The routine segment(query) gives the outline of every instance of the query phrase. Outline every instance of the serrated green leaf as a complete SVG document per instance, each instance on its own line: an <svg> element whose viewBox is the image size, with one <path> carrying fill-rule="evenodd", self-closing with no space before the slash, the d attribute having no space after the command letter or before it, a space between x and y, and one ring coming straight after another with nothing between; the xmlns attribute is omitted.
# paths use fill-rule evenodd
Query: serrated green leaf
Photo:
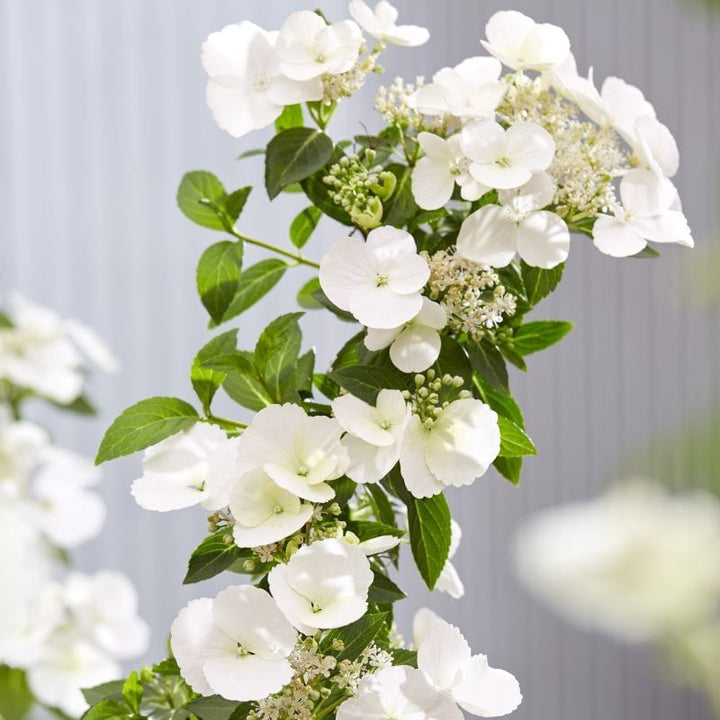
<svg viewBox="0 0 720 720"><path fill-rule="evenodd" d="M403 649L391 649L391 653L393 657L393 665L400 666L408 666L417 668L417 652L415 651Z"/></svg>
<svg viewBox="0 0 720 720"><path fill-rule="evenodd" d="M562 278L564 264L560 264L551 269L544 269L530 266L521 261L521 272L526 292L526 296L530 307L533 307L555 290Z"/></svg>
<svg viewBox="0 0 720 720"><path fill-rule="evenodd" d="M241 314L251 307L275 287L284 274L288 267L287 263L279 259L270 258L261 261L249 267L242 273L236 293L223 317L224 322Z"/></svg>
<svg viewBox="0 0 720 720"><path fill-rule="evenodd" d="M95 462L98 464L142 450L168 437L191 427L199 420L198 412L185 401L172 397L154 397L143 400L128 408L116 418L104 435Z"/></svg>
<svg viewBox="0 0 720 720"><path fill-rule="evenodd" d="M407 381L401 373L383 367L363 365L352 365L339 368L330 373L330 379L355 396L367 403L375 405L379 391L387 388L402 389L407 389Z"/></svg>
<svg viewBox="0 0 720 720"><path fill-rule="evenodd" d="M304 123L303 112L302 106L298 104L285 106L280 116L276 119L275 124L276 132L280 133L288 129L296 127L302 127Z"/></svg>
<svg viewBox="0 0 720 720"><path fill-rule="evenodd" d="M226 529L222 529L206 538L194 551L189 560L188 569L182 584L190 584L211 578L227 569L236 561L249 554L235 545L232 536L232 532Z"/></svg>
<svg viewBox="0 0 720 720"><path fill-rule="evenodd" d="M324 306L317 298L315 294L319 291L321 291L321 288L318 277L314 277L307 281L298 292L297 297L297 301L300 306L306 309L322 309Z"/></svg>
<svg viewBox="0 0 720 720"><path fill-rule="evenodd" d="M117 700L122 700L122 692L124 684L123 680L117 680L104 683L91 688L81 690L82 694L90 706L95 705L104 700L110 699Z"/></svg>
<svg viewBox="0 0 720 720"><path fill-rule="evenodd" d="M290 239L293 245L299 249L305 245L314 231L322 215L322 211L313 205L301 211L294 219L291 224L289 231Z"/></svg>
<svg viewBox="0 0 720 720"><path fill-rule="evenodd" d="M232 399L243 407L255 411L259 411L275 402L267 389L261 381L254 373L254 368L252 374L238 371L228 373L223 385L223 389Z"/></svg>
<svg viewBox="0 0 720 720"><path fill-rule="evenodd" d="M525 373L527 370L527 366L522 355L508 345L500 345L499 349L502 355L506 360Z"/></svg>
<svg viewBox="0 0 720 720"><path fill-rule="evenodd" d="M509 380L506 365L502 355L498 349L487 340L483 340L479 343L469 345L467 349L472 369L484 380L493 387L506 393L509 393Z"/></svg>
<svg viewBox="0 0 720 720"><path fill-rule="evenodd" d="M206 412L208 411L215 394L225 380L227 373L221 370L208 368L207 363L217 362L218 358L229 356L233 357L237 356L237 329L233 329L217 336L210 340L197 354L191 368L191 383Z"/></svg>
<svg viewBox="0 0 720 720"><path fill-rule="evenodd" d="M228 217L232 224L236 222L243 210L249 195L252 190L252 186L247 186L237 190L230 194L225 196L222 200L222 205Z"/></svg>
<svg viewBox="0 0 720 720"><path fill-rule="evenodd" d="M534 445L523 429L506 417L499 416L498 421L501 437L501 444L499 456L504 457L518 457L530 455L535 455L537 452Z"/></svg>
<svg viewBox="0 0 720 720"><path fill-rule="evenodd" d="M125 703L115 700L104 700L87 711L83 716L83 720L126 720L133 717L133 713Z"/></svg>
<svg viewBox="0 0 720 720"><path fill-rule="evenodd" d="M494 466L499 473L513 484L518 485L520 481L523 462L523 457L497 457L493 463Z"/></svg>
<svg viewBox="0 0 720 720"><path fill-rule="evenodd" d="M123 685L122 694L124 701L134 714L138 714L140 710L140 704L144 693L142 684L140 682L137 671L133 671Z"/></svg>
<svg viewBox="0 0 720 720"><path fill-rule="evenodd" d="M521 428L524 429L524 420L522 410L512 396L503 392L497 390L490 386L487 382L477 378L482 399L496 412L501 416L506 417Z"/></svg>
<svg viewBox="0 0 720 720"><path fill-rule="evenodd" d="M534 321L525 324L515 330L513 338L513 348L522 355L528 355L544 349L562 340L573 328L573 324L566 321Z"/></svg>
<svg viewBox="0 0 720 720"><path fill-rule="evenodd" d="M312 393L313 380L315 363L315 351L311 349L299 358L295 365L294 380L294 389L299 392L308 395Z"/></svg>
<svg viewBox="0 0 720 720"><path fill-rule="evenodd" d="M213 696L200 698L189 703L185 708L191 711L200 720L244 720L252 708L252 704L248 703L240 703L226 700L217 695Z"/></svg>
<svg viewBox="0 0 720 720"><path fill-rule="evenodd" d="M207 248L201 257L197 269L196 277L197 289L203 303L215 325L223 322L228 310L238 291L241 275L243 256L243 241L222 241Z"/></svg>
<svg viewBox="0 0 720 720"><path fill-rule="evenodd" d="M369 590L368 599L372 602L380 604L390 604L404 599L408 596L389 578L375 569L373 573L374 578Z"/></svg>
<svg viewBox="0 0 720 720"><path fill-rule="evenodd" d="M394 174L397 181L395 189L389 200L383 203L384 209L383 224L398 227L404 227L419 211L411 189L412 168L398 163L387 165L386 170Z"/></svg>
<svg viewBox="0 0 720 720"><path fill-rule="evenodd" d="M386 629L390 617L388 613L368 613L356 622L341 628L330 631L322 641L322 647L328 651L332 646L333 641L337 639L343 642L344 648L336 654L336 658L339 663L346 659L354 660L361 655L362 651L366 648Z"/></svg>
<svg viewBox="0 0 720 720"><path fill-rule="evenodd" d="M265 184L270 199L275 198L287 185L306 179L326 164L332 155L333 149L332 141L324 133L310 128L296 127L285 130L274 137L266 147Z"/></svg>
<svg viewBox="0 0 720 720"><path fill-rule="evenodd" d="M225 195L225 190L221 182L214 174L204 171L194 171L185 174L178 189L177 196L177 204L184 215L194 222L204 227L216 230L224 230L225 226L212 207L216 203L221 202Z"/></svg>
<svg viewBox="0 0 720 720"><path fill-rule="evenodd" d="M297 312L283 315L275 319L263 330L258 339L255 350L255 364L271 396L277 402L281 402L287 386L283 381L287 376L287 369L293 367L297 361L302 341L302 334L298 322L303 313Z"/></svg>

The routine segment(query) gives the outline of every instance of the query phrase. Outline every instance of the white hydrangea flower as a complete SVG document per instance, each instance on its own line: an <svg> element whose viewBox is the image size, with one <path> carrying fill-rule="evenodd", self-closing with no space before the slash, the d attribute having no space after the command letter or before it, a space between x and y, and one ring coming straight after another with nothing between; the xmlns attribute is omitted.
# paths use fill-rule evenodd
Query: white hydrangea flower
<svg viewBox="0 0 720 720"><path fill-rule="evenodd" d="M473 655L467 642L458 629L436 616L425 617L428 623L422 630L422 636L418 646L418 667L434 687L449 694L462 709L471 714L482 717L499 717L511 713L520 705L522 698L519 685L515 677L507 671L490 667L486 655Z"/></svg>
<svg viewBox="0 0 720 720"><path fill-rule="evenodd" d="M390 358L395 367L406 373L423 372L432 366L438 358L441 350L441 338L439 332L447 323L447 315L445 309L438 303L423 296L421 309L415 317L397 328L387 329L368 328L364 343L369 350L378 351L390 346Z"/></svg>
<svg viewBox="0 0 720 720"><path fill-rule="evenodd" d="M48 647L42 659L27 670L28 685L34 697L46 706L56 708L70 717L80 717L89 707L80 688L88 688L117 679L121 674L121 667L92 644L70 635L57 637Z"/></svg>
<svg viewBox="0 0 720 720"><path fill-rule="evenodd" d="M132 483L131 492L137 503L145 509L163 512L185 508L200 504L208 510L216 510L227 505L231 481L235 479L236 440L227 438L225 432L215 426L205 423L197 423L187 430L176 434L145 450L143 461L143 475Z"/></svg>
<svg viewBox="0 0 720 720"><path fill-rule="evenodd" d="M581 626L609 633L625 641L638 642L681 636L688 628L706 621L715 614L720 598L720 565L715 554L707 551L720 543L720 504L712 495L698 491L677 496L646 479L632 479L599 498L548 510L531 519L518 535L515 554L518 573L527 586L559 613Z"/></svg>
<svg viewBox="0 0 720 720"><path fill-rule="evenodd" d="M363 40L362 34L357 24L352 21L343 21L328 25L323 18L315 12L304 10L291 14L278 32L276 46L282 73L292 80L307 81L318 79L325 74L335 75L349 71L356 63Z"/></svg>
<svg viewBox="0 0 720 720"><path fill-rule="evenodd" d="M420 132L417 139L424 153L412 171L412 190L414 198L419 207L428 210L433 210L443 207L450 201L456 184L461 188L461 195L464 200L475 201L491 189L478 182L469 172L470 160L463 151L460 133L445 140L430 132Z"/></svg>
<svg viewBox="0 0 720 720"><path fill-rule="evenodd" d="M439 691L430 684L420 670L407 666L393 666L365 676L359 686L357 696L344 702L337 710L337 720L386 720L390 717L394 720L462 720L463 715L455 703L446 693Z"/></svg>
<svg viewBox="0 0 720 720"><path fill-rule="evenodd" d="M680 209L677 192L671 182L649 170L632 169L621 179L620 194L622 205L615 205L613 216L599 215L593 229L593 242L601 252L616 257L633 256L646 246L648 241L660 243L676 243L693 248L694 242L686 218Z"/></svg>
<svg viewBox="0 0 720 720"><path fill-rule="evenodd" d="M547 23L538 23L522 13L515 11L501 11L495 13L489 20L486 26L486 41L480 41L485 49L507 66L515 70L531 70L544 71L559 65L566 59L570 51L570 42L565 32L560 27Z"/></svg>
<svg viewBox="0 0 720 720"><path fill-rule="evenodd" d="M304 634L313 635L317 630L342 627L360 619L367 610L367 596L374 577L368 559L360 548L337 539L327 539L302 547L293 555L288 563L274 567L268 577L271 592L281 610L297 629Z"/></svg>
<svg viewBox="0 0 720 720"><path fill-rule="evenodd" d="M349 11L354 20L358 23L360 27L373 37L379 40L400 46L413 47L423 45L428 41L430 34L426 28L413 25L397 26L398 10L386 0L380 0L373 9L367 4L361 0L352 0L349 4Z"/></svg>
<svg viewBox="0 0 720 720"><path fill-rule="evenodd" d="M292 626L280 611L272 597L263 590L246 585L230 587L218 594L215 599L205 598L191 601L179 614L171 626L171 646L182 676L194 690L204 696L219 695L227 700L238 701L260 700L279 691L292 678L293 670L287 658L295 646L297 635Z"/></svg>
<svg viewBox="0 0 720 720"><path fill-rule="evenodd" d="M314 508L312 504L303 502L295 495L279 486L261 468L245 473L235 484L229 499L229 507L235 521L233 528L233 535L236 545L242 548L250 548L275 543L296 533L312 518Z"/></svg>
<svg viewBox="0 0 720 720"><path fill-rule="evenodd" d="M442 492L449 486L458 487L471 484L486 472L499 453L500 447L500 435L497 414L480 400L468 398L456 400L440 411L432 423L424 423L417 414L411 417L401 445L400 458L401 473L408 490L417 498L433 496Z"/></svg>
<svg viewBox="0 0 720 720"><path fill-rule="evenodd" d="M350 394L342 395L332 401L333 414L347 434L343 438L343 443L348 450L350 462L346 475L356 482L362 484L379 482L398 462L400 443L410 417L410 408L399 390L384 389L379 392L375 407Z"/></svg>
<svg viewBox="0 0 720 720"><path fill-rule="evenodd" d="M434 116L450 115L461 118L492 118L504 95L505 86L500 80L502 69L500 62L494 58L482 57L471 57L452 68L446 67L434 74L432 82L418 89L412 97L412 106L424 114Z"/></svg>
<svg viewBox="0 0 720 720"><path fill-rule="evenodd" d="M106 515L105 505L96 493L88 490L97 484L102 474L89 459L59 448L51 447L45 449L42 463L35 475L33 483L34 494L38 501L33 515L38 527L54 545L63 548L74 548L97 536L103 526Z"/></svg>
<svg viewBox="0 0 720 720"><path fill-rule="evenodd" d="M465 593L464 585L455 567L451 561L455 557L462 539L462 531L460 526L454 518L451 521L451 542L447 560L440 576L437 581L434 589L440 592L444 592L454 599L459 599L463 597Z"/></svg>
<svg viewBox="0 0 720 720"><path fill-rule="evenodd" d="M552 137L545 129L533 122L519 122L506 130L498 123L493 120L475 121L464 128L461 134L462 149L470 160L469 172L476 181L488 187L501 190L518 188L529 181L534 173L547 169L552 162L555 151L555 143Z"/></svg>
<svg viewBox="0 0 720 720"><path fill-rule="evenodd" d="M383 553L395 548L400 544L401 539L395 536L389 535L381 535L361 542L356 546L361 549L366 556L371 556Z"/></svg>
<svg viewBox="0 0 720 720"><path fill-rule="evenodd" d="M9 410L3 406L0 410L0 484L9 492L19 491L28 477L41 461L50 445L50 439L47 431L40 426L30 421L16 421L11 418Z"/></svg>
<svg viewBox="0 0 720 720"><path fill-rule="evenodd" d="M549 269L565 261L569 253L570 233L565 221L555 213L541 210L552 202L555 191L554 183L547 173L538 172L525 184L516 190L499 192L500 205L486 205L467 217L461 227L457 242L457 253L464 258L496 267L503 267L509 264L517 253L528 265Z"/></svg>
<svg viewBox="0 0 720 720"><path fill-rule="evenodd" d="M112 354L93 331L76 321L64 320L51 310L34 304L16 294L11 301L11 318L14 326L0 328L0 378L27 389L58 403L67 404L77 399L82 393L85 379L86 358L92 360L102 369L109 372L116 371L118 364Z"/></svg>
<svg viewBox="0 0 720 720"><path fill-rule="evenodd" d="M206 94L208 106L217 124L235 138L271 124L282 112L286 105L319 100L323 98L323 85L319 78L303 82L292 80L281 73L279 60L275 47L276 33L269 33L251 22L244 21L239 24L227 26L220 31L212 33L202 45L202 63L209 77Z"/></svg>
<svg viewBox="0 0 720 720"><path fill-rule="evenodd" d="M340 441L343 430L335 419L324 417L310 417L298 406L290 403L282 405L270 405L255 415L249 428L244 431L237 442L237 471L239 476L254 470L261 469L279 486L302 499L314 502L326 502L334 498L334 491L328 483L343 476L348 467L349 461L347 451Z"/></svg>
<svg viewBox="0 0 720 720"><path fill-rule="evenodd" d="M322 260L319 275L321 287L329 299L341 309L349 311L363 324L369 327L385 329L398 327L416 316L422 305L421 291L429 277L429 268L426 261L418 254L414 238L409 233L389 226L378 228L369 233L366 241L356 238L347 237L336 242Z"/></svg>

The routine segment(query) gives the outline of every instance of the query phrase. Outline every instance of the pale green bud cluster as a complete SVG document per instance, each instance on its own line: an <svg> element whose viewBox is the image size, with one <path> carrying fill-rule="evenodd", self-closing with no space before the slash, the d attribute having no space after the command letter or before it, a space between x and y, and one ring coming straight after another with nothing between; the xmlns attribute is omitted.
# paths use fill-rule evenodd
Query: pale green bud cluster
<svg viewBox="0 0 720 720"><path fill-rule="evenodd" d="M472 392L463 389L464 381L463 377L446 374L440 377L433 369L428 369L425 374L416 374L414 380L416 392L404 391L403 396L410 403L413 413L419 416L426 428L432 428L437 418L450 403L458 399L464 399L472 397Z"/></svg>
<svg viewBox="0 0 720 720"><path fill-rule="evenodd" d="M359 153L354 153L344 157L330 168L328 175L323 178L323 182L328 186L328 193L333 202L343 208L350 216L354 223L364 230L371 230L381 225L384 210L383 202L389 200L395 190L397 180L394 174L385 170L379 165L374 165L376 154L373 149L366 149Z"/></svg>

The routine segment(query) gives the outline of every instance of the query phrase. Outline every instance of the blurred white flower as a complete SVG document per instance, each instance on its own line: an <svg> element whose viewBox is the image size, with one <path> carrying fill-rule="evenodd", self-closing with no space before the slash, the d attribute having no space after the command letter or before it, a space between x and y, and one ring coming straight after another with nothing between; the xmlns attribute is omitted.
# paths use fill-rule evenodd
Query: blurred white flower
<svg viewBox="0 0 720 720"><path fill-rule="evenodd" d="M480 400L467 398L456 400L440 411L432 422L423 422L417 414L411 417L401 445L400 458L401 473L408 490L417 498L433 496L442 492L449 486L458 487L471 484L485 473L500 451L500 435L497 414Z"/></svg>
<svg viewBox="0 0 720 720"><path fill-rule="evenodd" d="M509 264L517 253L527 264L547 269L564 262L569 254L570 238L569 230L564 220L556 214L542 209L552 202L556 187L546 172L536 172L529 181L516 190L506 190L499 193L500 205L487 205L468 216L461 226L457 241L457 251L460 256L473 261L497 267L503 267Z"/></svg>
<svg viewBox="0 0 720 720"><path fill-rule="evenodd" d="M337 539L327 539L302 547L292 556L287 564L277 565L268 576L270 590L282 612L299 631L307 635L313 635L317 630L341 627L358 620L367 610L368 590L374 578L368 559L360 548Z"/></svg>
<svg viewBox="0 0 720 720"><path fill-rule="evenodd" d="M352 313L358 321L369 327L385 329L398 327L416 316L422 305L421 291L429 277L429 269L426 261L418 254L414 238L409 233L389 226L378 228L369 233L366 241L356 238L347 237L335 242L322 260L319 274L320 284L327 297L337 306Z"/></svg>
<svg viewBox="0 0 720 720"><path fill-rule="evenodd" d="M465 593L464 585L455 567L451 561L455 556L459 548L460 543L462 539L462 531L460 526L455 519L451 519L451 542L447 560L440 576L437 581L434 589L440 592L444 592L454 599L459 599L463 597Z"/></svg>
<svg viewBox="0 0 720 720"><path fill-rule="evenodd" d="M180 509L199 504L211 511L227 505L230 487L236 476L236 440L227 438L225 432L215 426L205 423L197 423L187 430L176 434L146 449L143 460L143 475L132 483L131 492L137 503L145 509L163 512Z"/></svg>
<svg viewBox="0 0 720 720"><path fill-rule="evenodd" d="M492 118L504 95L505 85L500 80L502 69L500 62L494 58L482 57L471 57L452 68L446 67L434 74L432 82L418 89L411 99L412 106L424 114L433 116L450 115L462 118Z"/></svg>
<svg viewBox="0 0 720 720"><path fill-rule="evenodd" d="M298 81L309 81L320 78L324 74L339 74L351 70L358 58L363 39L361 31L355 22L347 20L328 25L320 15L311 11L303 10L290 14L277 35L276 47L280 62L280 69L288 78Z"/></svg>
<svg viewBox="0 0 720 720"><path fill-rule="evenodd" d="M277 485L302 499L314 502L326 502L334 498L334 491L328 483L341 477L347 469L349 462L347 451L340 441L342 429L335 419L324 417L309 417L300 406L292 404L268 406L255 415L251 424L237 440L237 477L261 468Z"/></svg>
<svg viewBox="0 0 720 720"><path fill-rule="evenodd" d="M559 613L582 626L606 632L628 641L646 641L672 636L712 617L720 601L720 564L715 553L708 551L720 545L720 504L713 496L699 492L675 496L650 481L636 479L611 490L605 497L547 510L530 520L518 534L515 554L518 573L527 586Z"/></svg>
<svg viewBox="0 0 720 720"><path fill-rule="evenodd" d="M393 666L365 676L359 686L357 696L344 702L337 710L337 720L386 720L391 717L395 720L462 720L463 715L451 697L431 685L420 670L407 666Z"/></svg>
<svg viewBox="0 0 720 720"><path fill-rule="evenodd" d="M617 257L631 256L641 251L649 241L660 243L676 243L693 248L694 242L686 218L679 208L677 191L669 180L645 169L632 169L620 181L620 194L622 205L615 205L614 215L599 215L593 229L593 242L602 253Z"/></svg>
<svg viewBox="0 0 720 720"><path fill-rule="evenodd" d="M347 476L359 484L379 482L398 462L400 444L410 416L410 408L399 390L384 389L379 392L375 407L349 394L341 395L332 402L333 414L347 434L342 438L343 445L348 449L350 464L346 472Z"/></svg>
<svg viewBox="0 0 720 720"><path fill-rule="evenodd" d="M501 11L495 13L489 20L486 26L486 41L480 41L485 49L511 69L518 70L534 70L541 71L550 69L562 63L570 52L570 42L566 34L560 27L546 23L538 23L529 17L517 11Z"/></svg>
<svg viewBox="0 0 720 720"><path fill-rule="evenodd" d="M387 329L369 328L363 344L370 350L377 351L390 346L390 358L395 367L406 373L423 372L432 366L438 358L441 350L441 338L439 332L447 323L447 316L443 306L423 296L421 309L415 317L397 328Z"/></svg>
<svg viewBox="0 0 720 720"><path fill-rule="evenodd" d="M61 319L54 311L34 304L16 294L11 301L11 313L12 327L0 327L0 378L27 389L58 403L67 404L75 400L82 394L86 367L85 357L90 359L106 371L113 372L119 366L110 351L93 331L76 321Z"/></svg>
<svg viewBox="0 0 720 720"><path fill-rule="evenodd" d="M461 133L461 144L463 151L470 160L469 172L476 181L488 187L501 190L517 188L529 182L533 174L547 169L552 162L555 151L555 143L552 137L545 129L533 122L518 122L506 130L498 123L493 120L480 120L466 126Z"/></svg>
<svg viewBox="0 0 720 720"><path fill-rule="evenodd" d="M209 78L206 95L208 105L217 124L236 138L253 130L260 129L270 124L282 113L284 106L323 99L323 85L318 77L304 82L290 79L280 72L280 62L275 47L276 33L269 33L251 22L244 21L236 25L228 25L220 31L212 33L203 44L202 61Z"/></svg>
<svg viewBox="0 0 720 720"><path fill-rule="evenodd" d="M430 34L426 28L413 25L397 26L398 10L386 0L380 0L373 9L361 0L352 0L349 4L349 11L354 20L369 34L376 39L400 46L414 47L422 45L428 41Z"/></svg>
<svg viewBox="0 0 720 720"><path fill-rule="evenodd" d="M54 545L63 548L74 548L97 536L102 528L106 515L105 505L97 494L89 490L99 482L101 473L88 458L51 446L45 450L42 464L34 476L33 484L34 496L36 500L33 518L39 528Z"/></svg>
<svg viewBox="0 0 720 720"><path fill-rule="evenodd" d="M451 200L456 183L461 189L461 195L464 200L473 201L481 197L490 189L477 181L469 172L470 161L463 151L460 134L453 135L446 140L428 132L420 132L417 139L424 153L412 171L412 190L415 201L422 209L431 210L443 207Z"/></svg>
<svg viewBox="0 0 720 720"><path fill-rule="evenodd" d="M4 488L6 492L13 494L21 491L31 473L37 468L50 445L50 439L47 431L35 423L27 421L13 421L6 407L0 405L0 487Z"/></svg>
<svg viewBox="0 0 720 720"><path fill-rule="evenodd" d="M171 646L182 676L195 691L205 696L217 694L228 700L237 701L259 700L279 691L291 679L293 672L288 659L297 639L296 632L280 611L272 597L263 590L246 585L229 587L213 599L205 598L191 601L179 614L171 626Z"/></svg>
<svg viewBox="0 0 720 720"><path fill-rule="evenodd" d="M246 473L236 481L229 500L229 507L235 521L233 528L233 535L236 545L242 548L250 548L275 543L296 533L312 518L314 508L312 504L303 502L295 495L279 486L260 468Z"/></svg>
<svg viewBox="0 0 720 720"><path fill-rule="evenodd" d="M456 703L468 713L482 717L499 717L511 713L520 705L522 698L519 685L515 677L507 671L490 667L486 655L473 655L467 642L458 629L436 616L426 615L423 622L422 633L418 646L418 667L434 687L449 694Z"/></svg>

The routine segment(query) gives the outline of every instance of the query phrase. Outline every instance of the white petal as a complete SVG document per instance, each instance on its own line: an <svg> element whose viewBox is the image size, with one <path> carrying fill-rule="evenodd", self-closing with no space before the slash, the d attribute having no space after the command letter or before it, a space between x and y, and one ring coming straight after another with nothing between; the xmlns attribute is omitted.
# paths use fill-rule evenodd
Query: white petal
<svg viewBox="0 0 720 720"><path fill-rule="evenodd" d="M401 539L394 536L386 535L384 536L379 536L359 543L358 546L366 556L370 556L386 552L400 545Z"/></svg>
<svg viewBox="0 0 720 720"><path fill-rule="evenodd" d="M118 371L120 366L119 362L110 349L96 332L91 328L75 320L70 319L65 321L65 326L70 336L84 354L100 368L106 372L113 373Z"/></svg>
<svg viewBox="0 0 720 720"><path fill-rule="evenodd" d="M274 514L259 526L249 528L236 524L233 528L233 536L236 546L243 548L251 548L278 542L293 535L301 530L311 519L314 511L313 505L305 503L301 505L297 513L291 513L285 512Z"/></svg>
<svg viewBox="0 0 720 720"><path fill-rule="evenodd" d="M554 213L547 211L539 211L530 214L520 223L517 233L517 247L519 256L529 265L546 269L552 268L565 261L568 257L570 244L570 233L564 220Z"/></svg>
<svg viewBox="0 0 720 720"><path fill-rule="evenodd" d="M264 470L279 486L305 500L322 503L327 502L335 496L335 492L330 485L324 482L312 484L308 484L307 477L293 472L283 465L272 463L267 463L262 466Z"/></svg>
<svg viewBox="0 0 720 720"><path fill-rule="evenodd" d="M350 294L349 305L349 310L359 322L371 328L384 329L391 329L402 325L416 316L422 306L422 299L419 292L411 294L399 294L387 285L377 287L359 289Z"/></svg>
<svg viewBox="0 0 720 720"><path fill-rule="evenodd" d="M388 329L368 328L364 339L364 343L368 350L374 351L378 351L389 347L402 330L404 326Z"/></svg>
<svg viewBox="0 0 720 720"><path fill-rule="evenodd" d="M347 476L359 484L377 483L395 466L399 458L399 446L379 447L368 443L351 435L346 435L342 442L348 450L350 461L350 465L346 472Z"/></svg>
<svg viewBox="0 0 720 720"><path fill-rule="evenodd" d="M502 126L493 120L481 120L466 125L460 136L460 146L463 152L470 159L480 163L494 163L503 157L506 147L505 141L506 134Z"/></svg>
<svg viewBox="0 0 720 720"><path fill-rule="evenodd" d="M58 496L44 508L42 514L43 529L53 543L64 548L74 548L97 536L102 528L106 515L106 510L103 501L95 494L83 491L68 492L65 496Z"/></svg>
<svg viewBox="0 0 720 720"><path fill-rule="evenodd" d="M429 629L437 622L444 622L441 617L427 607L422 607L415 613L413 621L413 645L415 649L419 648Z"/></svg>
<svg viewBox="0 0 720 720"><path fill-rule="evenodd" d="M367 239L367 246L373 256L378 272L387 276L388 285L395 293L404 294L415 293L423 288L429 277L429 268L425 259L417 253L417 248L413 236L408 232L389 226L384 226L371 231Z"/></svg>
<svg viewBox="0 0 720 720"><path fill-rule="evenodd" d="M415 200L419 207L428 210L438 209L446 205L451 199L455 185L455 177L452 173L450 164L444 159L433 156L425 156L419 160L412 173L412 192Z"/></svg>
<svg viewBox="0 0 720 720"><path fill-rule="evenodd" d="M689 247L693 247L694 243L689 225L684 214L679 211L669 210L651 218L634 218L631 225L644 237L653 242L664 243L677 243Z"/></svg>
<svg viewBox="0 0 720 720"><path fill-rule="evenodd" d="M471 659L471 653L470 646L457 628L438 618L428 629L419 646L417 660L419 669L423 671L433 685L452 694L455 688L462 680Z"/></svg>
<svg viewBox="0 0 720 720"><path fill-rule="evenodd" d="M391 432L381 427L382 418L379 414L377 408L370 405L352 395L348 394L336 398L332 403L333 413L344 430L372 445L380 447L394 444L395 438Z"/></svg>
<svg viewBox="0 0 720 720"><path fill-rule="evenodd" d="M459 255L473 261L490 265L494 267L503 267L509 264L514 257L517 249L518 226L507 215L503 207L495 205L487 205L467 217L461 227L457 241L457 251Z"/></svg>
<svg viewBox="0 0 720 720"><path fill-rule="evenodd" d="M436 583L434 590L445 593L454 599L459 599L463 597L465 593L464 585L454 565L448 559Z"/></svg>
<svg viewBox="0 0 720 720"><path fill-rule="evenodd" d="M499 11L492 15L486 24L485 31L488 42L482 42L486 50L500 59L507 58L515 60L522 51L522 46L525 36L535 27L535 22L529 17L517 11Z"/></svg>
<svg viewBox="0 0 720 720"><path fill-rule="evenodd" d="M490 164L472 163L469 168L472 177L478 182L488 187L500 190L517 188L528 182L532 176L531 170L518 165L510 165L506 166L494 163Z"/></svg>
<svg viewBox="0 0 720 720"><path fill-rule="evenodd" d="M400 447L400 459L401 473L406 487L412 495L419 498L434 496L444 491L445 487L431 472L425 459L425 447L428 440L428 432L423 426L418 416L414 415L410 419Z"/></svg>
<svg viewBox="0 0 720 720"><path fill-rule="evenodd" d="M639 118L635 123L636 136L637 140L636 151L642 162L655 172L665 177L671 178L677 173L679 166L679 151L675 139L668 128L653 117L644 116Z"/></svg>
<svg viewBox="0 0 720 720"><path fill-rule="evenodd" d="M619 78L610 76L606 78L601 89L601 93L603 105L610 118L613 125L628 143L633 143L635 134L635 122L640 117L646 116L655 117L656 113L651 103L646 100L641 90Z"/></svg>
<svg viewBox="0 0 720 720"><path fill-rule="evenodd" d="M348 237L335 242L321 261L319 276L321 286L326 295L335 305L344 310L349 310L349 299L352 293L358 288L373 288L376 284L376 275L370 261L367 247L361 239Z"/></svg>
<svg viewBox="0 0 720 720"><path fill-rule="evenodd" d="M450 113L450 108L443 89L439 84L431 83L420 88L412 95L409 102L410 106L427 115L438 116Z"/></svg>
<svg viewBox="0 0 720 720"><path fill-rule="evenodd" d="M311 636L316 633L318 628L307 624L302 620L312 613L312 607L309 600L295 591L288 583L288 565L276 565L267 576L271 594L276 601L281 611L297 630L305 635Z"/></svg>
<svg viewBox="0 0 720 720"><path fill-rule="evenodd" d="M204 674L208 683L217 694L227 700L243 702L262 699L281 690L292 679L293 671L289 662L285 659L275 660L268 660L252 655L242 657L228 653L226 656L208 658L204 664Z"/></svg>
<svg viewBox="0 0 720 720"><path fill-rule="evenodd" d="M439 356L441 347L441 339L437 330L420 324L412 324L401 332L391 346L390 351L390 358L394 365L403 372L408 373L423 372L433 365Z"/></svg>
<svg viewBox="0 0 720 720"><path fill-rule="evenodd" d="M502 205L513 203L530 212L540 210L552 203L556 190L556 186L551 176L542 170L534 173L529 181L517 189L500 191L499 198Z"/></svg>
<svg viewBox="0 0 720 720"><path fill-rule="evenodd" d="M551 164L555 151L555 143L551 135L541 126L531 122L521 122L515 124L508 129L506 134L507 144L507 156L513 165L517 165L533 172L544 170Z"/></svg>
<svg viewBox="0 0 720 720"><path fill-rule="evenodd" d="M483 717L497 717L506 715L514 711L520 705L522 698L519 683L513 675L504 670L492 668L488 665L486 655L475 655L470 662L467 673L463 681L455 690L454 697L461 707L471 714Z"/></svg>
<svg viewBox="0 0 720 720"><path fill-rule="evenodd" d="M438 330L443 329L447 322L447 315L445 309L438 303L423 297L423 306L414 321L421 325Z"/></svg>
<svg viewBox="0 0 720 720"><path fill-rule="evenodd" d="M142 477L135 480L131 487L131 493L136 501L142 508L153 511L164 512L182 509L198 504L206 498L207 494L196 486L187 484L182 476L172 476L165 474L146 473Z"/></svg>
<svg viewBox="0 0 720 720"><path fill-rule="evenodd" d="M677 191L669 180L661 177L649 170L641 169L632 169L624 176L620 184L620 194L623 206L626 212L633 216L649 217L654 216L670 208L677 196Z"/></svg>
<svg viewBox="0 0 720 720"><path fill-rule="evenodd" d="M209 453L207 460L207 467L204 486L206 497L201 503L204 509L215 511L227 506L231 492L237 479L241 474L238 470L238 452L239 438L226 438Z"/></svg>
<svg viewBox="0 0 720 720"><path fill-rule="evenodd" d="M647 244L646 240L634 229L622 220L612 216L600 215L596 220L593 230L593 243L602 253L615 257L626 257L634 255L642 250Z"/></svg>

